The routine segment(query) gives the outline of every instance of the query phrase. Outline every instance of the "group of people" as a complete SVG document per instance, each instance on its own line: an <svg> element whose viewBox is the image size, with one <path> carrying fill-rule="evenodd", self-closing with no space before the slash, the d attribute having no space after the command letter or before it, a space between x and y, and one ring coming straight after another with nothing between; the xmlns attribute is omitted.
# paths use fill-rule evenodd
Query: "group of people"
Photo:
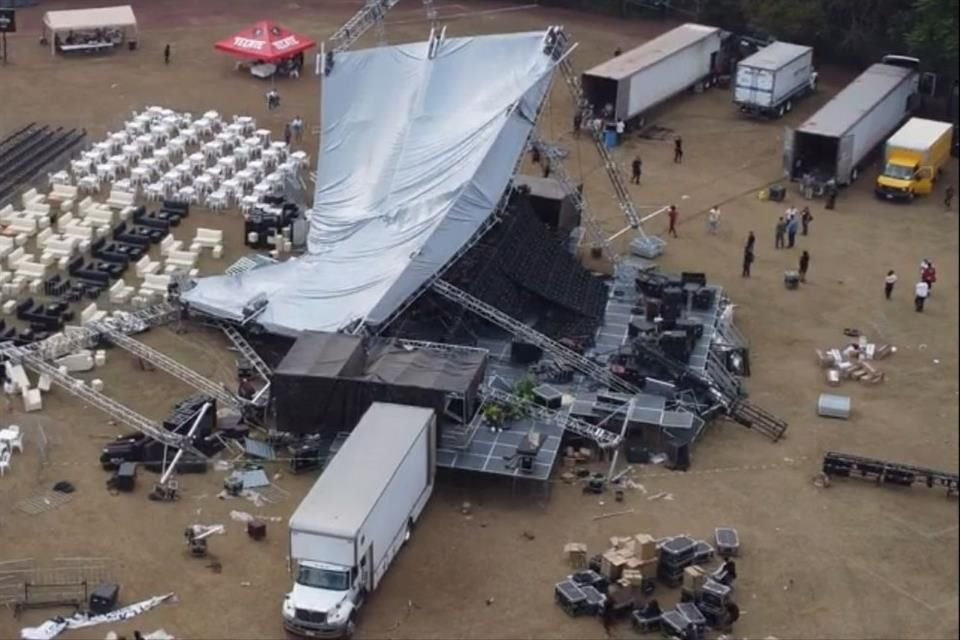
<svg viewBox="0 0 960 640"><path fill-rule="evenodd" d="M804 236L807 236L809 232L809 226L813 219L809 207L804 207L801 211L792 205L786 211L784 216L779 217L775 229L775 249L794 248L798 231Z"/></svg>
<svg viewBox="0 0 960 640"><path fill-rule="evenodd" d="M291 141L302 142L304 123L301 117L298 114L294 119L285 125L284 130L284 140L289 147Z"/></svg>
<svg viewBox="0 0 960 640"><path fill-rule="evenodd" d="M927 299L929 299L934 284L937 278L935 266L930 259L923 259L920 265L920 277L915 286L914 293L914 299L915 311L919 313L923 313ZM898 276L894 270L889 270L884 279L884 293L885 299L890 300L892 296Z"/></svg>

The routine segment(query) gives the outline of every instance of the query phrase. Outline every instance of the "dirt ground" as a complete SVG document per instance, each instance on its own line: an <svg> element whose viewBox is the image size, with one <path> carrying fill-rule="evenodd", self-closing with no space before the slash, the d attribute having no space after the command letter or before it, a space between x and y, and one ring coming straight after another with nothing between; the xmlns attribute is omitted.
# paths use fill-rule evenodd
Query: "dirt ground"
<svg viewBox="0 0 960 640"><path fill-rule="evenodd" d="M704 271L736 300L737 324L752 343L753 375L747 383L754 401L790 421L787 437L776 445L734 424L714 423L694 449L692 470L682 474L646 467L636 476L647 492L631 491L622 505L583 496L577 488L553 481L548 496L480 478L444 477L418 529L362 615L359 638L601 638L605 632L596 620L567 618L552 602L552 585L567 573L560 551L567 541L582 541L598 552L609 536L646 531L658 536L684 532L707 538L715 526L736 526L743 542L736 596L743 612L734 636L754 638L957 638L958 634L958 504L938 490L882 488L858 481L839 481L826 491L811 484L825 450L836 450L955 471L958 465L958 235L956 210L944 211L941 195L899 207L872 198L869 175L842 194L835 212L814 201L811 233L793 250L773 250L773 225L786 204L761 202L756 191L779 177L782 124L741 120L724 90L680 98L662 109L656 123L685 139L685 163L672 163L672 141L632 140L617 152L625 167L635 153L644 159L643 185L631 188L637 205L654 208L673 202L681 209L680 238L671 241L661 262L666 269ZM0 558L108 557L124 603L174 591L180 601L113 628L120 633L163 628L181 638L280 638L280 603L288 586L285 522L313 479L275 469L286 498L260 509L242 499L219 501L223 472L181 477L183 500L173 505L146 501L153 477L143 471L135 494L109 495L97 459L99 448L121 429L60 391L51 393L41 413L24 415L18 406L2 421L23 425L32 441L0 484ZM86 127L94 139L119 126L131 111L156 103L181 110L252 114L276 131L297 113L314 125L318 107L316 78L278 82L283 106L269 115L262 99L268 85L234 72L231 60L211 49L214 41L264 14L253 0L133 2L141 22L141 49L105 57L54 59L37 42L40 10L19 10L20 33L9 39L11 63L1 69L0 133L33 121ZM508 6L464 1L439 5L451 36L528 29L563 23L580 43L574 65L584 69L667 28L663 23L626 22L540 8L455 17L462 13ZM843 344L846 326L899 347L896 355L880 364L888 379L874 388L849 382L838 392L852 396L854 414L848 422L816 418L816 398L828 389L814 359L814 348ZM584 174L586 199L611 233L624 225L592 148L569 137L570 101L558 81L541 126L542 134L569 147L568 172ZM108 394L154 419L190 390L160 372L142 372L131 357L115 350L95 376L104 380ZM223 338L197 329L181 336L162 328L144 339L200 372L230 382L234 360ZM331 34L359 1L277 3L269 17L318 39ZM228 533L210 542L222 572L184 554L183 529L194 522L227 524ZM200 209L187 224L225 228L232 243L226 259L201 263L203 273L215 273L241 253L239 214L215 215ZM410 1L393 12L386 32L391 42L424 38L428 30L420 4ZM18 501L44 492L61 479L78 487L70 503L32 517L13 508ZM912 289L923 257L939 265L939 282L924 314L912 310ZM276 517L264 542L252 542L228 515L234 509ZM818 94L799 105L785 123L797 123L824 103L850 74L829 72ZM794 268L801 248L812 254L809 282L798 291L785 291L781 272ZM50 611L32 611L16 621L11 612L0 612L0 637L15 637L21 624L39 624ZM758 238L752 279L740 278L741 243L752 229ZM718 202L723 214L719 236L708 236L702 213ZM901 275L891 302L883 300L881 279L889 268ZM110 628L100 627L64 638L102 638ZM164 68L160 52L167 41L173 45L173 65ZM635 635L623 623L612 630L615 638ZM593 516L626 509L633 513L599 520ZM958 183L954 159L943 182ZM458 512L462 500L474 504L470 518ZM647 228L662 233L666 220L656 219ZM39 426L50 441L40 455ZM46 9L85 3L48 2ZM792 189L787 203L802 203ZM648 498L665 491L673 500Z"/></svg>

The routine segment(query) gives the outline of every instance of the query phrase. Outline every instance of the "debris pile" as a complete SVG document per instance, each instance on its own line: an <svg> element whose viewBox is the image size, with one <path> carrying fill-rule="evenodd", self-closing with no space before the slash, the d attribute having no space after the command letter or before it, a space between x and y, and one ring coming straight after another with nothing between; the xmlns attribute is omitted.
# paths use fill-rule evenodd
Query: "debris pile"
<svg viewBox="0 0 960 640"><path fill-rule="evenodd" d="M825 372L827 384L831 386L839 386L843 380L852 379L868 385L876 385L885 379L885 373L879 369L871 362L881 360L896 352L896 347L888 344L878 344L870 342L865 336L858 336L857 341L850 343L842 348L816 349L818 363Z"/></svg>

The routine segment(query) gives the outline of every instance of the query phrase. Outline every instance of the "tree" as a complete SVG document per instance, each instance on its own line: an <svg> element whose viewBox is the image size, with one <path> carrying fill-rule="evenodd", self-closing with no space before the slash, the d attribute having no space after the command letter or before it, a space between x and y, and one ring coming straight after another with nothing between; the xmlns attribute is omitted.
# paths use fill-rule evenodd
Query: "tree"
<svg viewBox="0 0 960 640"><path fill-rule="evenodd" d="M959 63L958 54L958 15L960 11L960 0L915 0L908 25L903 38L911 53L921 59L925 66L950 79L956 78ZM949 87L949 83L942 82L941 87Z"/></svg>

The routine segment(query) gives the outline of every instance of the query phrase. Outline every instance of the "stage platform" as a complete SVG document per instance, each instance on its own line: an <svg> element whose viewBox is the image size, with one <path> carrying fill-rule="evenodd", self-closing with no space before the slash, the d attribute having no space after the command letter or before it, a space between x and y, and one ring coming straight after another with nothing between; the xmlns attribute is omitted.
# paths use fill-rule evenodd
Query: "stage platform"
<svg viewBox="0 0 960 640"><path fill-rule="evenodd" d="M617 267L617 272L611 283L610 296L607 303L604 319L596 334L595 346L589 355L604 361L624 345L628 338L628 327L632 315L631 310L641 302L641 296L634 284L638 271L644 267L643 263L626 259ZM690 368L700 371L706 370L709 349L717 334L717 325L721 311L720 302L723 292L721 287L707 284L707 288L715 291L711 308L704 310L689 309L684 312L685 317L695 320L703 324L703 335L696 343L689 362Z"/></svg>
<svg viewBox="0 0 960 640"><path fill-rule="evenodd" d="M509 429L493 432L487 428L479 427L466 449L452 448L449 442L441 438L441 447L437 453L437 467L494 474L529 480L545 481L549 478L561 446L562 430L557 426L528 418L512 422ZM531 471L521 471L515 456L518 447L531 429L539 433L543 443L537 453Z"/></svg>

